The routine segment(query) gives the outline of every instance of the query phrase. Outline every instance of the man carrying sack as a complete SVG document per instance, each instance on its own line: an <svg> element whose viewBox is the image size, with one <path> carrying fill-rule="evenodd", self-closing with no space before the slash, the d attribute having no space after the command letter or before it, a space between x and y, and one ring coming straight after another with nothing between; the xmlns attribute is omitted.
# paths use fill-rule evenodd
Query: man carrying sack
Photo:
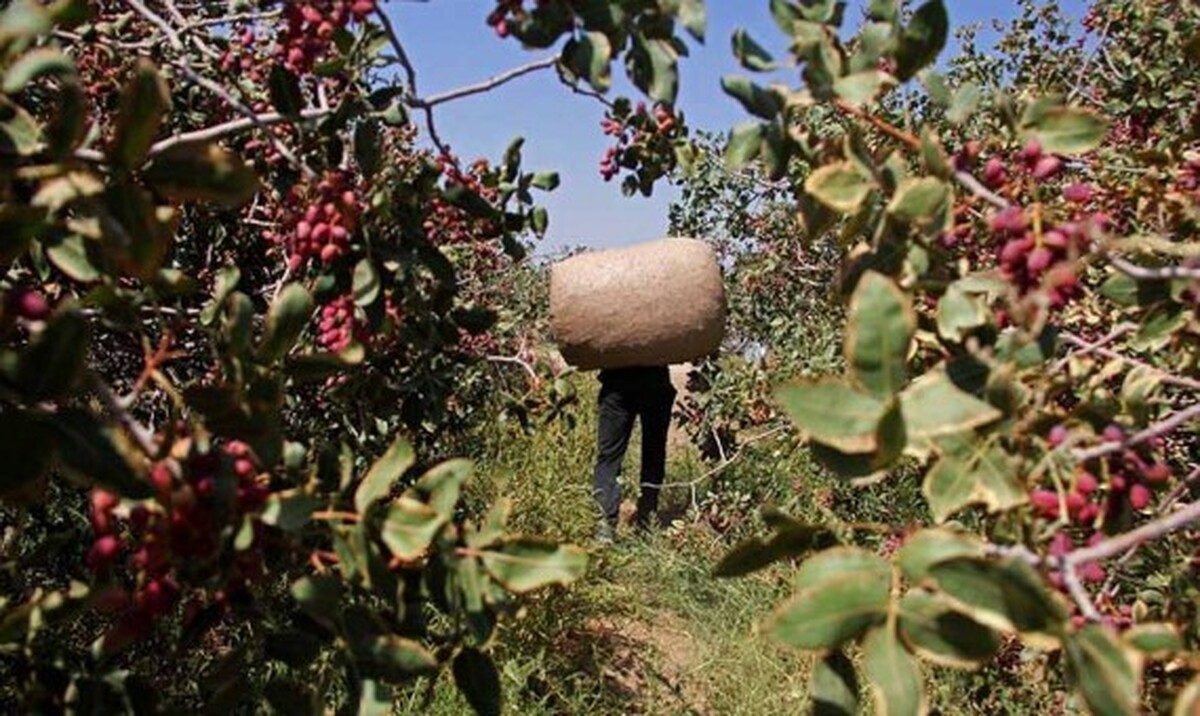
<svg viewBox="0 0 1200 716"><path fill-rule="evenodd" d="M594 486L602 517L597 537L598 541L611 541L618 519L621 500L621 492L618 479L636 418L640 420L642 430L641 445L641 489L634 523L641 528L648 526L658 507L660 489L665 477L667 438L676 391L670 381L669 371L666 366L607 369L600 372L601 389L598 404L597 462L594 475Z"/></svg>
<svg viewBox="0 0 1200 716"><path fill-rule="evenodd" d="M670 238L627 248L586 253L569 258L551 267L550 284L551 327L565 361L581 370L600 370L599 426L597 433L597 461L593 480L601 516L598 540L610 542L619 513L621 493L618 478L635 419L642 421L641 495L638 501L637 524L646 525L657 510L660 490L665 478L666 441L675 394L667 366L715 353L723 339L726 310L723 280L715 255L705 242L690 239Z"/></svg>

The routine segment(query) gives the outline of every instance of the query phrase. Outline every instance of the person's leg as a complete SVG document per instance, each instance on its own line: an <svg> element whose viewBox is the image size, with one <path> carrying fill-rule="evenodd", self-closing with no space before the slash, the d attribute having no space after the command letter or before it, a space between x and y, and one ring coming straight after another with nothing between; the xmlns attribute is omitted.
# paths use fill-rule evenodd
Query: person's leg
<svg viewBox="0 0 1200 716"><path fill-rule="evenodd" d="M603 517L610 526L615 526L618 518L621 496L618 478L632 430L635 414L629 401L622 391L611 385L602 386L600 394L597 445L597 461L594 476L595 495Z"/></svg>
<svg viewBox="0 0 1200 716"><path fill-rule="evenodd" d="M641 493L638 501L637 520L640 525L646 525L658 508L661 486L665 480L666 446L675 395L675 391L669 384L656 389L651 393L646 395L639 411L642 426L641 465Z"/></svg>

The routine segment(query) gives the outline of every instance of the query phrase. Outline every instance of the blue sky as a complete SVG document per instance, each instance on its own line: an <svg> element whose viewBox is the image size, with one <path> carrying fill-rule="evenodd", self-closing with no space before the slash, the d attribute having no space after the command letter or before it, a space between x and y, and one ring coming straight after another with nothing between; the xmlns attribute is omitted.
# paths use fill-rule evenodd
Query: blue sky
<svg viewBox="0 0 1200 716"><path fill-rule="evenodd" d="M598 174L598 163L610 141L599 129L604 107L592 99L576 95L560 84L551 70L519 78L497 90L440 106L437 111L438 133L463 158L486 157L497 160L514 136L526 136L525 167L558 170L563 178L559 190L540 197L551 212L551 228L538 253L567 246L611 247L656 238L665 234L668 203L676 193L663 183L651 199L623 197L617 180L606 184ZM493 0L401 0L385 5L417 69L420 92L428 95L470 84L547 55L553 51L524 51L514 40L500 41L483 21ZM783 37L770 19L767 0L708 0L709 24L707 45L692 44L692 56L683 60L679 106L694 127L723 132L747 117L737 104L721 92L719 81L724 74L744 72L732 58L729 39L736 28L744 28L761 43L777 51ZM1012 0L960 0L947 3L954 26L993 19L1011 20L1019 9ZM1062 0L1067 14L1079 18L1086 0ZM613 91L634 96L637 92L619 80ZM613 72L621 81L624 71Z"/></svg>

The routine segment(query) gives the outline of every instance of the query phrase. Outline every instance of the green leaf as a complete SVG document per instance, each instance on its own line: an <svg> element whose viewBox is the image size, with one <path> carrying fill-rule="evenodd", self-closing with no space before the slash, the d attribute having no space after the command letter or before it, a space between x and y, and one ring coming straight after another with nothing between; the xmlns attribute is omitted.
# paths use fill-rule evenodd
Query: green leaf
<svg viewBox="0 0 1200 716"><path fill-rule="evenodd" d="M452 665L452 671L456 685L479 716L499 716L502 711L502 691L499 673L492 659L478 650L469 647L463 649L455 658Z"/></svg>
<svg viewBox="0 0 1200 716"><path fill-rule="evenodd" d="M937 522L943 522L963 508L972 504L984 504L994 513L1012 509L1027 502L1028 495L1012 460L1001 449L991 446L977 447L969 456L946 455L927 473L922 489Z"/></svg>
<svg viewBox="0 0 1200 716"><path fill-rule="evenodd" d="M1055 636L1062 631L1068 616L1062 604L1049 593L1039 574L1028 563L1016 558L995 561L977 558L954 558L932 565L927 572L944 594L953 600L960 609L981 623L998 630L1050 635Z"/></svg>
<svg viewBox="0 0 1200 716"><path fill-rule="evenodd" d="M365 513L372 503L387 496L400 478L415 462L415 454L411 446L403 436L398 436L381 457L373 463L356 489L354 500L356 509L361 513Z"/></svg>
<svg viewBox="0 0 1200 716"><path fill-rule="evenodd" d="M383 635L374 638L364 650L363 655L365 659L385 669L385 673L390 677L420 674L434 671L439 666L436 657L417 641L394 635Z"/></svg>
<svg viewBox="0 0 1200 716"><path fill-rule="evenodd" d="M843 162L824 166L810 174L805 183L805 191L830 208L843 213L852 214L859 210L874 188L874 182L860 171L854 163Z"/></svg>
<svg viewBox="0 0 1200 716"><path fill-rule="evenodd" d="M322 504L319 499L296 490L272 494L263 509L262 516L263 523L276 527L286 532L294 532L300 530L310 522L312 513Z"/></svg>
<svg viewBox="0 0 1200 716"><path fill-rule="evenodd" d="M900 17L900 0L870 0L867 10L868 17L872 20L883 23L893 23Z"/></svg>
<svg viewBox="0 0 1200 716"><path fill-rule="evenodd" d="M749 122L738 125L733 131L726 147L725 160L727 167L733 170L741 169L756 159L761 151L766 129L763 124L756 122Z"/></svg>
<svg viewBox="0 0 1200 716"><path fill-rule="evenodd" d="M11 409L0 413L0 454L9 455L4 470L0 471L0 500L9 495L20 492L44 475L54 454L56 434L43 423L24 413Z"/></svg>
<svg viewBox="0 0 1200 716"><path fill-rule="evenodd" d="M1170 282L1157 280L1140 281L1126 275L1118 273L1109 277L1101 286L1099 293L1121 307L1147 306L1170 299Z"/></svg>
<svg viewBox="0 0 1200 716"><path fill-rule="evenodd" d="M530 225L534 232L539 236L544 236L548 230L549 226L549 215L547 209L543 206L539 206L534 208L530 215Z"/></svg>
<svg viewBox="0 0 1200 716"><path fill-rule="evenodd" d="M30 113L20 106L10 101L6 97L0 96L0 131L3 135L0 139L0 148L7 153L14 153L20 156L31 156L42 149L43 141L41 125Z"/></svg>
<svg viewBox="0 0 1200 716"><path fill-rule="evenodd" d="M213 142L201 140L179 143L154 156L145 173L146 180L162 196L177 202L212 202L228 208L238 208L249 202L259 190L260 184L256 173L236 155Z"/></svg>
<svg viewBox="0 0 1200 716"><path fill-rule="evenodd" d="M44 47L27 52L8 68L4 75L0 90L9 95L20 93L33 81L40 77L51 75L72 75L76 72L73 62L56 48Z"/></svg>
<svg viewBox="0 0 1200 716"><path fill-rule="evenodd" d="M46 247L46 255L50 262L57 268L73 280L83 283L88 283L98 280L101 274L91 261L87 252L87 245L82 237L77 234L73 234L62 238L56 242Z"/></svg>
<svg viewBox="0 0 1200 716"><path fill-rule="evenodd" d="M1033 137L1039 141L1044 151L1052 153L1071 154L1082 154L1098 147L1108 133L1108 122L1101 117L1087 110L1068 107L1056 107L1039 114L1029 129Z"/></svg>
<svg viewBox="0 0 1200 716"><path fill-rule="evenodd" d="M291 594L303 611L317 622L330 629L334 628L337 617L340 613L341 585L338 579L332 576L316 576L299 578L291 587Z"/></svg>
<svg viewBox="0 0 1200 716"><path fill-rule="evenodd" d="M733 54L742 66L751 71L758 72L767 72L778 68L771 55L742 29L737 29L732 36Z"/></svg>
<svg viewBox="0 0 1200 716"><path fill-rule="evenodd" d="M402 497L389 505L381 531L381 539L395 557L410 562L423 556L434 538L448 520L426 504L408 497Z"/></svg>
<svg viewBox="0 0 1200 716"><path fill-rule="evenodd" d="M784 644L801 649L819 649L836 648L855 638L870 626L886 619L891 587L890 580L879 580L866 572L824 580L815 586L798 591L796 595L782 605L764 627L765 632Z"/></svg>
<svg viewBox="0 0 1200 716"><path fill-rule="evenodd" d="M559 187L561 182L559 172L547 171L535 173L531 179L531 186L540 190L549 192L553 191Z"/></svg>
<svg viewBox="0 0 1200 716"><path fill-rule="evenodd" d="M277 299L271 304L266 320L265 332L259 352L265 361L277 361L290 352L309 323L314 310L314 303L307 289L299 283L290 283L280 293Z"/></svg>
<svg viewBox="0 0 1200 716"><path fill-rule="evenodd" d="M826 528L810 525L797 524L784 526L768 539L754 537L741 542L723 557L714 570L714 577L734 577L741 576L757 571L778 561L798 557L812 550L828 546L835 541L832 534Z"/></svg>
<svg viewBox="0 0 1200 716"><path fill-rule="evenodd" d="M611 86L611 65L613 50L610 40L605 34L598 32L585 32L577 39L573 38L565 44L562 55L563 64L576 76L585 80L598 92L607 92Z"/></svg>
<svg viewBox="0 0 1200 716"><path fill-rule="evenodd" d="M938 664L959 668L974 667L991 658L1000 648L1000 638L995 632L953 609L951 605L931 592L919 589L910 591L899 603L899 630L905 641L914 651L926 659Z"/></svg>
<svg viewBox="0 0 1200 716"><path fill-rule="evenodd" d="M938 332L943 339L960 344L971 332L988 325L988 314L983 300L977 295L962 290L957 283L951 285L939 301L937 311Z"/></svg>
<svg viewBox="0 0 1200 716"><path fill-rule="evenodd" d="M375 177L382 168L385 160L380 122L370 117L361 119L355 126L353 143L355 160L367 179Z"/></svg>
<svg viewBox="0 0 1200 716"><path fill-rule="evenodd" d="M855 380L874 396L887 401L907 383L907 363L909 346L916 330L916 317L908 298L890 278L873 271L869 271L861 277L850 301L845 343L845 354Z"/></svg>
<svg viewBox="0 0 1200 716"><path fill-rule="evenodd" d="M1170 623L1145 623L1133 626L1122 634L1122 639L1126 645L1151 658L1158 659L1166 658L1185 649L1185 644L1177 626Z"/></svg>
<svg viewBox="0 0 1200 716"><path fill-rule="evenodd" d="M675 103L678 92L678 81L677 52L671 40L655 38L649 38L639 33L633 36L632 48L627 54L627 71L633 84L645 93L652 100L670 105Z"/></svg>
<svg viewBox="0 0 1200 716"><path fill-rule="evenodd" d="M37 334L28 348L21 353L17 374L17 388L31 403L62 397L77 384L86 366L89 332L86 320L78 312L68 311L53 318L41 332Z"/></svg>
<svg viewBox="0 0 1200 716"><path fill-rule="evenodd" d="M893 26L890 22L872 22L865 25L860 32L855 50L849 61L848 70L850 74L854 74L877 70L881 59L890 54L894 45ZM883 82L890 86L896 84L895 78L888 74Z"/></svg>
<svg viewBox="0 0 1200 716"><path fill-rule="evenodd" d="M1191 680L1180 692L1175 702L1172 712L1172 716L1194 716L1200 709L1200 674Z"/></svg>
<svg viewBox="0 0 1200 716"><path fill-rule="evenodd" d="M366 308L374 304L381 294L380 276L373 262L367 257L358 262L355 268L352 281L352 288L355 304L360 307Z"/></svg>
<svg viewBox="0 0 1200 716"><path fill-rule="evenodd" d="M1137 420L1141 424L1147 424L1151 422L1153 406L1162 386L1164 377L1162 373L1150 366L1135 366L1126 376L1122 385L1120 397L1123 409Z"/></svg>
<svg viewBox="0 0 1200 716"><path fill-rule="evenodd" d="M132 76L122 93L118 118L112 143L109 150L109 157L115 163L126 168L133 168L141 164L145 158L171 106L170 92L167 84L153 64L146 60L139 60Z"/></svg>
<svg viewBox="0 0 1200 716"><path fill-rule="evenodd" d="M733 75L723 77L721 82L723 90L732 97L738 100L748 112L760 118L769 120L775 118L782 110L784 106L784 100L777 92L763 88L744 77Z"/></svg>
<svg viewBox="0 0 1200 716"><path fill-rule="evenodd" d="M776 391L776 399L796 424L811 439L850 454L873 453L879 446L877 433L880 423L888 409L888 404L873 396L862 393L840 381L827 380L819 383L799 383L783 386Z"/></svg>
<svg viewBox="0 0 1200 716"><path fill-rule="evenodd" d="M681 23L688 32L699 42L704 43L707 26L707 12L705 0L681 0L679 5L678 16Z"/></svg>
<svg viewBox="0 0 1200 716"><path fill-rule="evenodd" d="M869 69L835 79L833 86L834 93L853 106L863 106L873 103L884 89L895 84L895 80L887 73L874 69Z"/></svg>
<svg viewBox="0 0 1200 716"><path fill-rule="evenodd" d="M921 70L933 63L945 46L949 32L949 18L942 0L927 0L914 14L910 23L901 33L895 59L897 64L896 76L902 81L907 81L913 77Z"/></svg>
<svg viewBox="0 0 1200 716"><path fill-rule="evenodd" d="M933 227L939 231L945 226L952 202L953 196L951 189L945 182L933 177L903 179L888 207L889 214L901 222L922 227Z"/></svg>
<svg viewBox="0 0 1200 716"><path fill-rule="evenodd" d="M271 68L268 83L269 94L272 106L281 114L294 119L298 119L304 107L304 101L298 77L282 64L277 62Z"/></svg>
<svg viewBox="0 0 1200 716"><path fill-rule="evenodd" d="M794 585L799 591L821 586L827 583L850 577L859 577L890 585L892 578L892 568L888 561L878 555L854 547L840 547L826 550L804 562L795 576Z"/></svg>
<svg viewBox="0 0 1200 716"><path fill-rule="evenodd" d="M795 5L787 0L770 0L770 10L773 18L780 30L786 35L791 36L793 32L796 22L802 20L799 10L795 6Z"/></svg>
<svg viewBox="0 0 1200 716"><path fill-rule="evenodd" d="M504 536L504 530L511 508L511 501L502 497L493 504L481 522L478 531L474 533L468 533L467 542L470 547L477 549L491 546L501 541Z"/></svg>
<svg viewBox="0 0 1200 716"><path fill-rule="evenodd" d="M1068 663L1078 688L1092 713L1098 716L1121 716L1139 713L1139 671L1129 653L1108 629L1101 625L1092 624L1084 627L1078 632L1066 638L1064 645Z"/></svg>
<svg viewBox="0 0 1200 716"><path fill-rule="evenodd" d="M418 479L414 487L427 497L429 505L448 520L452 518L463 486L470 478L473 472L473 465L469 460L457 459L444 462L432 468Z"/></svg>
<svg viewBox="0 0 1200 716"><path fill-rule="evenodd" d="M975 536L942 528L924 529L908 538L896 555L896 562L903 572L906 579L913 584L921 584L928 575L930 568L939 563L957 558L980 557L984 555L984 546Z"/></svg>
<svg viewBox="0 0 1200 716"><path fill-rule="evenodd" d="M961 87L955 92L947 112L947 120L956 125L961 125L967 122L978 107L983 97L983 92L978 85L971 83Z"/></svg>
<svg viewBox="0 0 1200 716"><path fill-rule="evenodd" d="M815 663L810 679L810 696L813 702L813 716L856 716L859 712L859 695L860 689L854 665L841 651L833 651Z"/></svg>
<svg viewBox="0 0 1200 716"><path fill-rule="evenodd" d="M236 289L241 277L240 269L235 266L228 266L220 269L216 274L212 299L201 311L200 318L202 325L211 326L215 321L226 300Z"/></svg>
<svg viewBox="0 0 1200 716"><path fill-rule="evenodd" d="M894 625L890 624L871 630L862 644L863 668L876 698L878 714L889 716L916 716L927 712L922 677L918 664L897 636Z"/></svg>
<svg viewBox="0 0 1200 716"><path fill-rule="evenodd" d="M0 15L0 44L6 44L15 39L31 39L37 36L47 34L52 28L52 18L42 6L32 0L16 0L10 3L6 3L6 7Z"/></svg>
<svg viewBox="0 0 1200 716"><path fill-rule="evenodd" d="M900 399L909 440L931 441L935 438L971 431L994 422L1002 417L1001 411L989 404L958 388L945 372L935 371L924 375L901 393Z"/></svg>
<svg viewBox="0 0 1200 716"><path fill-rule="evenodd" d="M506 541L498 548L483 551L481 555L485 568L492 577L506 589L517 594L524 594L552 584L567 585L582 576L586 569L588 559L585 551L573 545L561 545L532 538L516 538Z"/></svg>

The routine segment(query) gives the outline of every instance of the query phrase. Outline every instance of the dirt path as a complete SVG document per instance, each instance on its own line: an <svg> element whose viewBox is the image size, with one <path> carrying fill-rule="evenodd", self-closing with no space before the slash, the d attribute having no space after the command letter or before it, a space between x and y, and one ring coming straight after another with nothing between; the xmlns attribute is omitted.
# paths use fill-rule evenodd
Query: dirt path
<svg viewBox="0 0 1200 716"><path fill-rule="evenodd" d="M585 624L585 633L596 649L598 675L611 690L627 701L630 713L655 714L692 714L706 716L711 713L704 687L694 675L703 658L704 647L687 630L684 621L670 612L661 611L645 618L618 616L594 619Z"/></svg>

